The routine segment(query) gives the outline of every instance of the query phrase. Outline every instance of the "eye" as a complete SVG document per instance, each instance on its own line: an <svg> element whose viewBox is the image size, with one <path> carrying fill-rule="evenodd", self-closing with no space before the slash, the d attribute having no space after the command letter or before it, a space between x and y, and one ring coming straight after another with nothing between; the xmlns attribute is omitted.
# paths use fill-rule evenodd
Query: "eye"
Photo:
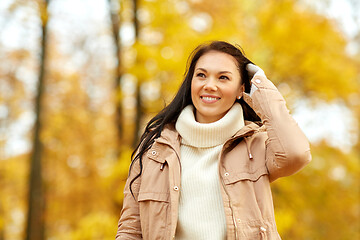
<svg viewBox="0 0 360 240"><path fill-rule="evenodd" d="M222 75L221 74L220 79L225 80L229 80L229 77L225 76L226 75Z"/></svg>
<svg viewBox="0 0 360 240"><path fill-rule="evenodd" d="M196 77L205 78L206 77L204 73L198 73L197 72Z"/></svg>

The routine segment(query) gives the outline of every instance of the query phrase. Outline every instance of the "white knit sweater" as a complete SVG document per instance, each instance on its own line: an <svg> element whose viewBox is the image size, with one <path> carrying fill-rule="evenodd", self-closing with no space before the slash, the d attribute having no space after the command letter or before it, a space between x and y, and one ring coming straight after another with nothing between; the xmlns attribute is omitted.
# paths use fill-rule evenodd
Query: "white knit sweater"
<svg viewBox="0 0 360 240"><path fill-rule="evenodd" d="M187 240L191 239L202 240L219 240L226 239L226 221L220 187L218 168L218 161L219 155L224 143L228 139L244 126L243 114L241 104L235 103L222 119L212 123L200 123L195 120L194 113L194 107L190 105L183 109L176 123L176 129L182 137L180 150L181 158L181 180L179 210L179 214L175 239L179 240Z"/></svg>

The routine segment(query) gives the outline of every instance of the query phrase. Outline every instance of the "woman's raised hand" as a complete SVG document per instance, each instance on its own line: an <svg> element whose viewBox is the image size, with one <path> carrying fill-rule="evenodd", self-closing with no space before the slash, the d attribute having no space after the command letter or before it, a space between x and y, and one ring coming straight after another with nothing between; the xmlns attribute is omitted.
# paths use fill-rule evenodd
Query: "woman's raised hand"
<svg viewBox="0 0 360 240"><path fill-rule="evenodd" d="M246 65L246 68L249 73L249 76L252 76L252 78L256 76L256 75L260 75L266 78L266 76L264 72L261 68L256 65L250 63Z"/></svg>
<svg viewBox="0 0 360 240"><path fill-rule="evenodd" d="M259 67L253 64L250 63L246 65L246 68L249 73L251 87L249 95L251 96L258 88L253 84L251 84L251 79L255 77L256 76L261 76L265 78L266 78L266 76L263 70Z"/></svg>

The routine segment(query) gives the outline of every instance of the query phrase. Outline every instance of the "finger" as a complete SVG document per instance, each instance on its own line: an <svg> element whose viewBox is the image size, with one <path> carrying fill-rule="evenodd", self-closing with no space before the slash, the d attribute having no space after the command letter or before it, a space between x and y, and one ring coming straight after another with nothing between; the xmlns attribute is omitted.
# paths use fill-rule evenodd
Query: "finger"
<svg viewBox="0 0 360 240"><path fill-rule="evenodd" d="M260 68L257 66L253 64L250 63L246 65L246 68L252 75L256 73Z"/></svg>

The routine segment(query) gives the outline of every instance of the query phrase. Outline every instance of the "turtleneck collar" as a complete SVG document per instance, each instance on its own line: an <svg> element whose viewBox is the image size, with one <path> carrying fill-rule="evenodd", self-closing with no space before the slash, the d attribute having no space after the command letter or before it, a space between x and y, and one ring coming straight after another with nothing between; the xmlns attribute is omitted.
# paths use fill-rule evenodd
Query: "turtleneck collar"
<svg viewBox="0 0 360 240"><path fill-rule="evenodd" d="M183 109L177 120L175 127L178 132L182 137L181 144L187 145L195 147L204 148L217 146L222 144L231 137L244 126L243 111L241 106L239 103L235 103L230 110L226 113L224 117L215 122L211 123L200 123L195 120L194 111L193 105L189 105Z"/></svg>

